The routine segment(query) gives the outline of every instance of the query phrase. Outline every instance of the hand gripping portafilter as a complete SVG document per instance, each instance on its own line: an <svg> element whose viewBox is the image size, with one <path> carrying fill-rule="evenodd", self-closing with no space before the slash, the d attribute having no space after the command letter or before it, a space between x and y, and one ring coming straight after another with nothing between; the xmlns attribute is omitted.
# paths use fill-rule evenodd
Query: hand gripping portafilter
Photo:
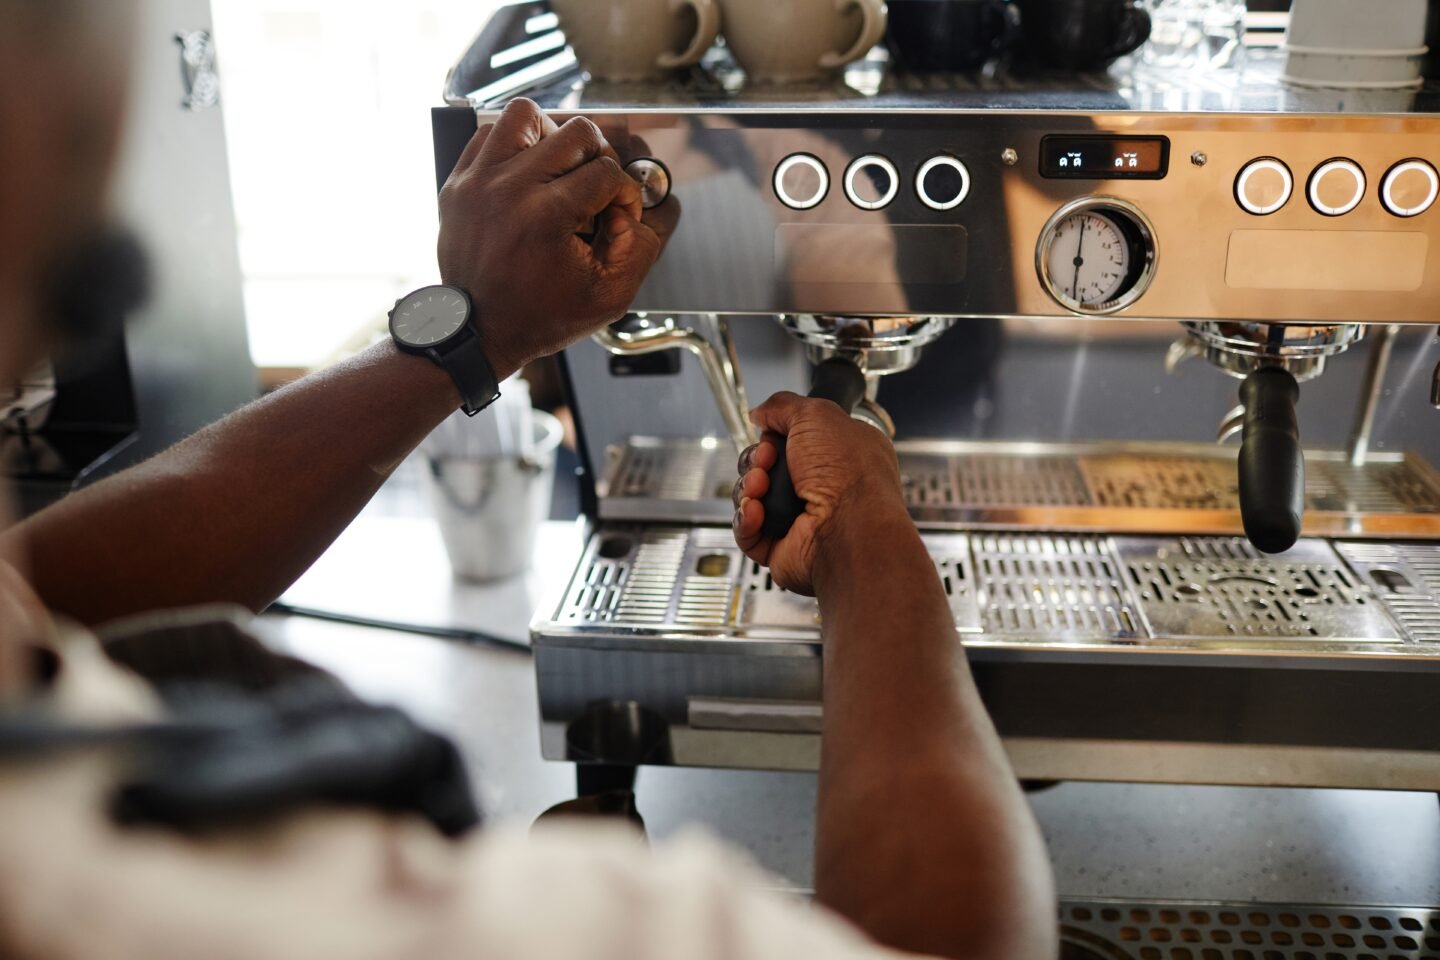
<svg viewBox="0 0 1440 960"><path fill-rule="evenodd" d="M767 537L777 539L785 536L805 509L805 502L796 492L789 470L786 438L778 437L775 441L777 449L777 460L770 472L770 485L768 493L762 499L765 514L762 532ZM853 361L837 357L824 361L815 368L810 397L832 401L847 413L851 413L865 395L866 385L865 376Z"/></svg>
<svg viewBox="0 0 1440 960"><path fill-rule="evenodd" d="M807 358L816 365L810 397L830 400L847 412L878 427L894 438L894 424L875 400L874 390L880 379L909 370L919 362L925 348L951 328L953 319L932 317L862 317L819 315L787 315L777 318L789 334L805 345ZM768 495L761 500L765 508L764 535L775 539L785 536L806 507L793 487L786 458L786 446L782 437Z"/></svg>
<svg viewBox="0 0 1440 960"><path fill-rule="evenodd" d="M1245 535L1257 549L1270 554L1287 552L1301 536L1305 503L1305 467L1296 412L1300 383L1322 374L1328 359L1343 352L1364 336L1364 327L1357 325L1304 326L1238 322L1226 323L1183 323L1190 337L1172 353L1171 366L1188 355L1202 355L1227 374L1244 379L1239 392L1242 407L1221 426L1221 439L1231 434L1236 423L1242 432L1242 444L1237 461L1240 510Z"/></svg>

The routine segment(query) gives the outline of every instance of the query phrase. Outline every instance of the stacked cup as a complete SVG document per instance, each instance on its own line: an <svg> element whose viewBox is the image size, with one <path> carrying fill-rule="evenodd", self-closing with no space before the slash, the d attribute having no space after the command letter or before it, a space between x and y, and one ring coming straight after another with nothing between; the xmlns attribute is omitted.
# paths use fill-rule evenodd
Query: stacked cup
<svg viewBox="0 0 1440 960"><path fill-rule="evenodd" d="M751 83L801 83L824 79L865 56L884 37L886 26L885 0L721 0L551 0L562 27L582 66L594 79L619 82L660 80L673 70L698 63L719 36L723 19L727 45Z"/></svg>
<svg viewBox="0 0 1440 960"><path fill-rule="evenodd" d="M1427 0L1348 0L1295 0L1285 46L1287 57L1284 80L1298 86L1380 90L1413 88L1422 85L1421 69L1427 52L1426 39Z"/></svg>

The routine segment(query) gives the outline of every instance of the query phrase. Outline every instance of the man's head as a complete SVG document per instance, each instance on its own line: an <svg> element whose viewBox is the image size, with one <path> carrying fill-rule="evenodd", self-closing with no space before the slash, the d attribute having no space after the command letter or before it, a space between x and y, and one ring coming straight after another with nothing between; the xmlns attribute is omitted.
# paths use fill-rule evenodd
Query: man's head
<svg viewBox="0 0 1440 960"><path fill-rule="evenodd" d="M0 0L0 390L38 360L52 340L46 325L45 287L57 271L76 257L76 251L91 242L106 220L107 190L123 120L132 37L134 0Z"/></svg>

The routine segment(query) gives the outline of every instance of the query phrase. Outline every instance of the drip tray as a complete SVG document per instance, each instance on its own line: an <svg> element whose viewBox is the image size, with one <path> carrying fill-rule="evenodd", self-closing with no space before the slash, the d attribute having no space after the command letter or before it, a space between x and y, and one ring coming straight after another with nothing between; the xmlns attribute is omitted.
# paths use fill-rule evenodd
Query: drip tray
<svg viewBox="0 0 1440 960"><path fill-rule="evenodd" d="M1151 636L1193 639L1292 638L1381 643L1399 641L1400 635L1381 606L1330 545L1322 541L1302 541L1281 557L1264 556L1242 538L1156 540L1152 538L1117 538L1114 546L1138 598Z"/></svg>
<svg viewBox="0 0 1440 960"><path fill-rule="evenodd" d="M1260 554L1243 539L1226 537L1112 537L991 533L923 533L960 633L980 641L1020 644L1236 647L1257 645L1299 650L1306 644L1374 646L1440 643L1440 545L1304 541L1279 558ZM536 624L536 631L659 633L671 638L818 638L820 623L816 601L781 590L765 569L743 557L727 528L611 525L593 535L564 600L553 617Z"/></svg>
<svg viewBox="0 0 1440 960"><path fill-rule="evenodd" d="M1066 530L1091 533L1240 535L1241 531L1235 451L1208 445L1029 444L911 440L897 444L905 495L916 522L930 529ZM1412 538L1440 538L1440 478L1418 457L1380 453L1362 466L1352 466L1336 451L1307 451L1306 534L1316 536L1393 538L1397 530ZM732 509L729 498L735 479L733 448L716 441L632 438L626 446L611 448L599 490L603 520L727 523Z"/></svg>

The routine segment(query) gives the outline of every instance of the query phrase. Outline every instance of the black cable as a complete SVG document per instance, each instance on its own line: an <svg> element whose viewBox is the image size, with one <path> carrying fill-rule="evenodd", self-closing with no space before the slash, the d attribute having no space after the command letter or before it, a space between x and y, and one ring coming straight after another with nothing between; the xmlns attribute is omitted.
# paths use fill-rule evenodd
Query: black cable
<svg viewBox="0 0 1440 960"><path fill-rule="evenodd" d="M495 647L505 650L529 655L533 653L529 644L478 631L459 628L418 625L326 611L277 602L271 605L266 612L306 618L360 627L397 632Z"/></svg>

